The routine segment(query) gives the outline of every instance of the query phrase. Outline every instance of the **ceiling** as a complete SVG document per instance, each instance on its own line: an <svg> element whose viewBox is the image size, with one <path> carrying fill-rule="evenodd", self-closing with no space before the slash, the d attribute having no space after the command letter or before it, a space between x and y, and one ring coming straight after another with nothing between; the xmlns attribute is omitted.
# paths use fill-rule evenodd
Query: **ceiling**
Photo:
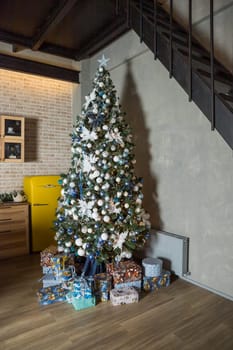
<svg viewBox="0 0 233 350"><path fill-rule="evenodd" d="M90 57L97 52L113 41L128 30L126 18L126 5L127 1L111 0L8 0L0 1L0 41L12 45L11 60L13 55L26 49L29 49L35 52L40 52L78 61ZM0 57L3 61L9 59L5 57Z"/></svg>

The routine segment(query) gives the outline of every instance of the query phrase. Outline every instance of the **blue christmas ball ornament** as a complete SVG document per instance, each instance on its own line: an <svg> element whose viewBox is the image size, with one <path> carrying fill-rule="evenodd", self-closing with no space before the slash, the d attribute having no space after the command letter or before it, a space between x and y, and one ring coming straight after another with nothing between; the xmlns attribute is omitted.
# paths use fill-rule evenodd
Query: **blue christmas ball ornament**
<svg viewBox="0 0 233 350"><path fill-rule="evenodd" d="M56 227L59 226L59 222L57 221L55 221L54 224Z"/></svg>
<svg viewBox="0 0 233 350"><path fill-rule="evenodd" d="M124 217L121 215L119 215L118 218L120 221L123 221Z"/></svg>
<svg viewBox="0 0 233 350"><path fill-rule="evenodd" d="M99 228L99 224L97 222L94 226L94 228L98 229Z"/></svg>
<svg viewBox="0 0 233 350"><path fill-rule="evenodd" d="M65 218L64 216L59 216L59 218L58 218L60 222L62 222L66 219Z"/></svg>
<svg viewBox="0 0 233 350"><path fill-rule="evenodd" d="M145 235L145 237L147 240L150 236L150 233L148 231Z"/></svg>
<svg viewBox="0 0 233 350"><path fill-rule="evenodd" d="M67 231L68 234L72 234L73 232L73 230L70 226L69 228L68 226Z"/></svg>

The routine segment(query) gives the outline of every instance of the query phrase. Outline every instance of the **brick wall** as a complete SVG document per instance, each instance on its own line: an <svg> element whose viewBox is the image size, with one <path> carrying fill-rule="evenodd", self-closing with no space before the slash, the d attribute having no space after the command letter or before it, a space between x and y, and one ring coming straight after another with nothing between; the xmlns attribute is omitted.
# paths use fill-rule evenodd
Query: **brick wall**
<svg viewBox="0 0 233 350"><path fill-rule="evenodd" d="M71 154L70 149L70 134L72 127L72 85L71 83L15 72L0 69L0 115L16 115L25 117L25 163L8 163L0 162L0 193L13 191L23 189L23 179L25 175L40 175L59 174L67 171L70 165Z"/></svg>

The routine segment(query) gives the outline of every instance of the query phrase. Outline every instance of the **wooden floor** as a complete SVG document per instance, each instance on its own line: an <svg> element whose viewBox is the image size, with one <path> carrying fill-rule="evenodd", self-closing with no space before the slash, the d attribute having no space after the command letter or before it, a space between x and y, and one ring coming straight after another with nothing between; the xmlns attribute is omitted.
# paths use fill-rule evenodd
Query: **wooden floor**
<svg viewBox="0 0 233 350"><path fill-rule="evenodd" d="M68 350L72 349L115 350L169 350L176 349L233 350L233 302L228 300L181 280L175 281L167 288L144 295L138 304L112 306L110 302L99 304L95 307L81 311L75 311L71 305L65 303L61 303L48 306L39 306L36 297L36 292L41 286L38 280L41 276L41 272L38 255L24 257L1 261L0 269L0 350L7 350Z"/></svg>

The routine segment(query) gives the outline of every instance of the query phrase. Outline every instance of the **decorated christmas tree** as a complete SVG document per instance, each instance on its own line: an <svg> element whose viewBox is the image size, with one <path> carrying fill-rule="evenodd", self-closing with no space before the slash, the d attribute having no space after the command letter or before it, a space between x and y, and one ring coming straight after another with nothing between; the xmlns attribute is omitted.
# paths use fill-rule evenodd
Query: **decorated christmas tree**
<svg viewBox="0 0 233 350"><path fill-rule="evenodd" d="M86 257L88 261L102 262L119 261L123 258L131 258L133 251L144 244L149 235L150 224L148 215L143 208L142 179L137 177L134 170L135 159L133 151L134 147L131 130L124 118L109 71L106 68L107 59L103 56L99 64L93 83L93 89L89 95L85 97L86 101L72 131L71 151L72 155L70 168L67 174L61 174L61 184L62 188L57 211L57 218L55 222L56 238L59 252L73 253L77 256Z"/></svg>

